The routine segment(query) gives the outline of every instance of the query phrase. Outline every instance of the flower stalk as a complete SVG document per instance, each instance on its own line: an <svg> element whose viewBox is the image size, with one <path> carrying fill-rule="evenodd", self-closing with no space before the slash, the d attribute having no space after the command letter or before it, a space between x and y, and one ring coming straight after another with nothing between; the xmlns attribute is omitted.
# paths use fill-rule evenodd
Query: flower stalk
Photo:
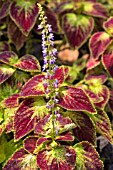
<svg viewBox="0 0 113 170"><path fill-rule="evenodd" d="M52 123L53 127L52 134L52 138L53 142L55 137L56 136L55 129L55 123L57 114L59 109L56 104L58 103L58 82L59 84L58 79L55 79L54 76L58 68L59 67L55 64L56 62L57 49L55 48L54 47L54 36L53 34L51 25L47 24L47 17L45 15L41 5L39 4L37 4L39 8L39 15L40 15L39 19L41 22L39 26L38 27L39 31L41 28L42 32L42 50L44 61L44 63L42 69L43 73L45 71L46 73L44 82L44 86L46 90L45 89L46 97L46 98L48 101L46 105L46 106L51 114L52 114Z"/></svg>

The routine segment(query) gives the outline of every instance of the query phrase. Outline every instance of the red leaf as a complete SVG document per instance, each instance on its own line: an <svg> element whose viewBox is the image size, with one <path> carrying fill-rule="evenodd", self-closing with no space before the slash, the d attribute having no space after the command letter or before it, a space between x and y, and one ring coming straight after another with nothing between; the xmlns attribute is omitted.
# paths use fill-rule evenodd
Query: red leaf
<svg viewBox="0 0 113 170"><path fill-rule="evenodd" d="M45 76L41 74L42 75L37 75L33 77L26 83L22 89L21 94L20 92L20 97L25 98L31 96L41 96L45 94L45 92L43 84L43 80L45 77Z"/></svg>
<svg viewBox="0 0 113 170"><path fill-rule="evenodd" d="M68 110L77 111L86 111L90 113L94 113L96 112L90 100L84 91L81 89L73 87L69 87L69 85L66 90L62 91L62 96L60 97L58 105Z"/></svg>
<svg viewBox="0 0 113 170"><path fill-rule="evenodd" d="M13 65L19 69L26 71L35 72L40 72L40 65L38 61L33 55L27 54L23 56L17 61L18 62Z"/></svg>
<svg viewBox="0 0 113 170"><path fill-rule="evenodd" d="M37 139L39 138L32 136L29 137L24 140L24 148L29 152L33 154L34 151L36 147Z"/></svg>
<svg viewBox="0 0 113 170"><path fill-rule="evenodd" d="M17 1L19 2L13 2L10 7L10 16L11 18L16 24L25 36L28 36L29 33L35 24L38 14L38 12L39 10L37 5L35 4L33 3L35 2L28 0L30 1L24 1L24 3L20 1L21 2Z"/></svg>
<svg viewBox="0 0 113 170"><path fill-rule="evenodd" d="M110 96L109 103L108 103L111 110L113 113L113 90L110 90Z"/></svg>
<svg viewBox="0 0 113 170"><path fill-rule="evenodd" d="M107 76L105 74L95 75L97 76L93 75L89 75L89 74L85 76L85 82L90 85L93 86L95 86L95 84L98 85L96 84L100 85L105 83L107 79Z"/></svg>
<svg viewBox="0 0 113 170"><path fill-rule="evenodd" d="M66 35L66 37L70 44L73 48L80 48L86 41L90 35L93 29L94 23L93 18L83 15L76 15L73 13L70 13L66 14L63 18L63 28Z"/></svg>
<svg viewBox="0 0 113 170"><path fill-rule="evenodd" d="M66 146L62 146L60 147L54 148L53 150L45 151L40 151L37 156L37 163L40 169L43 170L53 169L56 170L73 170L75 166L76 154L73 148L71 147Z"/></svg>
<svg viewBox="0 0 113 170"><path fill-rule="evenodd" d="M98 32L94 34L93 34L91 38L89 43L91 54L92 57L97 60L101 54L103 54L106 49L111 42L111 39L109 35L105 32Z"/></svg>

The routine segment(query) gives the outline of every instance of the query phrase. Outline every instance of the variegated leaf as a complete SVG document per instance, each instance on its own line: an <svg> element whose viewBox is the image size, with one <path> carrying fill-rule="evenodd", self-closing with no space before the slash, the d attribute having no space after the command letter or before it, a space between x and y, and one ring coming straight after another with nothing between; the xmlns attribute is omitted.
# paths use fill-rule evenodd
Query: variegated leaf
<svg viewBox="0 0 113 170"><path fill-rule="evenodd" d="M81 169L86 170L103 170L103 164L101 160L99 159L99 155L93 145L92 145L88 142L83 141L83 142L75 144L74 147L76 154L77 152L76 163L76 168L77 170L79 169L83 170Z"/></svg>
<svg viewBox="0 0 113 170"><path fill-rule="evenodd" d="M87 66L87 71L89 71L94 68L100 64L100 61L98 60L96 60L91 56L87 63L86 68Z"/></svg>
<svg viewBox="0 0 113 170"><path fill-rule="evenodd" d="M111 17L107 19L107 21L103 23L103 26L107 33L111 35L112 37L113 35L113 17L111 15Z"/></svg>
<svg viewBox="0 0 113 170"><path fill-rule="evenodd" d="M34 1L27 0L29 1L21 1L13 2L10 7L10 16L11 18L19 28L25 36L28 36L29 33L35 24L38 14L39 9L38 8L37 3L36 5Z"/></svg>
<svg viewBox="0 0 113 170"><path fill-rule="evenodd" d="M96 112L96 111L93 106L90 100L86 94L83 90L79 88L71 87L67 86L61 93L62 93L60 99L59 97L59 101L58 105L68 110L75 111L84 111L95 114Z"/></svg>
<svg viewBox="0 0 113 170"><path fill-rule="evenodd" d="M113 113L113 90L110 90L110 98L108 103L112 113Z"/></svg>
<svg viewBox="0 0 113 170"><path fill-rule="evenodd" d="M24 136L31 132L34 128L36 123L38 120L39 119L43 117L43 116L48 114L48 109L46 107L46 103L42 97L40 97L33 99L34 98L25 99L27 100L23 101L17 110L14 118L14 130L15 140L19 140L20 139Z"/></svg>
<svg viewBox="0 0 113 170"><path fill-rule="evenodd" d="M0 84L1 84L5 81L15 72L15 68L13 68L7 65L2 63L1 61L0 63Z"/></svg>
<svg viewBox="0 0 113 170"><path fill-rule="evenodd" d="M18 56L12 51L4 51L0 53L0 61L6 64L13 66L13 64L16 64L14 63L18 61Z"/></svg>
<svg viewBox="0 0 113 170"><path fill-rule="evenodd" d="M43 85L43 81L45 77L42 73L41 75L37 75L31 78L23 87L20 94L20 97L25 98L31 96L41 96L45 94L44 86Z"/></svg>
<svg viewBox="0 0 113 170"><path fill-rule="evenodd" d="M84 2L83 5L84 5L83 9L83 13L88 14L86 15L91 15L92 16L106 19L108 14L106 9L101 3L97 3L88 1L89 2Z"/></svg>
<svg viewBox="0 0 113 170"><path fill-rule="evenodd" d="M40 169L43 170L53 169L56 170L60 169L63 170L73 170L75 166L76 156L76 154L73 148L72 147L64 146L59 146L61 147L54 148L51 150L46 151L42 151L38 152L37 157L37 163Z"/></svg>
<svg viewBox="0 0 113 170"><path fill-rule="evenodd" d="M33 154L33 153L36 148L36 146L38 138L34 136L29 136L31 137L27 137L24 141L24 146L25 150L29 151L28 152Z"/></svg>
<svg viewBox="0 0 113 170"><path fill-rule="evenodd" d="M80 112L71 112L67 111L66 114L67 115L72 119L75 124L75 129L74 127L73 131L75 138L76 138L80 141L84 141L85 140L93 144L94 146L96 142L96 133L95 126L93 122L90 118L90 117L85 114L86 113ZM65 113L64 114L65 116Z"/></svg>
<svg viewBox="0 0 113 170"><path fill-rule="evenodd" d="M62 26L64 31L66 35L66 37L68 41L73 48L80 48L86 41L91 34L91 31L92 33L94 23L93 18L83 15L77 15L73 13L69 13L67 14L63 17Z"/></svg>
<svg viewBox="0 0 113 170"><path fill-rule="evenodd" d="M0 52L7 51L11 50L10 49L10 48L9 44L5 41L1 41L0 44Z"/></svg>
<svg viewBox="0 0 113 170"><path fill-rule="evenodd" d="M1 7L0 10L0 20L4 18L8 15L9 5L10 7L10 1L4 1L4 2Z"/></svg>
<svg viewBox="0 0 113 170"><path fill-rule="evenodd" d="M91 75L89 74L85 76L85 82L90 85L93 86L98 86L104 84L106 82L107 78L106 74L101 74L94 76L96 75Z"/></svg>
<svg viewBox="0 0 113 170"><path fill-rule="evenodd" d="M113 143L112 135L111 124L106 112L101 110L100 109L96 115L92 115L92 119L94 122L96 126L97 132L104 136L104 137L108 139L109 142Z"/></svg>
<svg viewBox="0 0 113 170"><path fill-rule="evenodd" d="M102 63L105 68L109 74L113 77L113 41L103 54L102 57Z"/></svg>
<svg viewBox="0 0 113 170"><path fill-rule="evenodd" d="M13 65L19 69L26 71L35 72L40 72L41 70L40 65L37 59L35 59L37 58L32 55L28 54L27 54L23 56Z"/></svg>
<svg viewBox="0 0 113 170"><path fill-rule="evenodd" d="M4 100L3 100L2 104L7 108L14 108L19 106L19 102L18 97L19 99L19 94L12 94L14 95L10 96Z"/></svg>
<svg viewBox="0 0 113 170"><path fill-rule="evenodd" d="M17 26L11 19L8 24L8 36L12 43L15 45L17 50L20 50L23 46L26 40L26 36L23 34L22 33Z"/></svg>
<svg viewBox="0 0 113 170"><path fill-rule="evenodd" d="M29 169L33 168L33 170L37 170L36 160L36 156L28 153L22 148L18 150L13 154L13 155L6 163L3 168L3 170L16 170L25 169Z"/></svg>
<svg viewBox="0 0 113 170"><path fill-rule="evenodd" d="M89 45L91 53L91 56L96 60L98 60L99 56L104 53L104 52L108 46L111 42L111 37L105 32L96 32L95 35L94 33L90 39Z"/></svg>

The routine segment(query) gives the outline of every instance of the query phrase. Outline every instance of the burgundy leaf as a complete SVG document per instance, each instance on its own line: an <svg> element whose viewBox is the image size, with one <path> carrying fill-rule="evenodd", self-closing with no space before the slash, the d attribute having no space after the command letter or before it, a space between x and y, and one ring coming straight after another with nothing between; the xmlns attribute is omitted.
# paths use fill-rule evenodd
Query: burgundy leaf
<svg viewBox="0 0 113 170"><path fill-rule="evenodd" d="M97 3L88 1L89 2L84 2L84 6L83 13L87 14L88 15L95 16L93 17L105 18L106 20L108 13L107 15L107 10L106 9L101 3Z"/></svg>
<svg viewBox="0 0 113 170"><path fill-rule="evenodd" d="M30 132L34 129L34 125L35 125L37 118L35 114L34 116L34 111L33 107L34 101L33 99L28 99L23 102L22 103L18 109L15 115L14 122L14 128L15 132L14 130L15 138L14 136L15 140L18 140Z"/></svg>
<svg viewBox="0 0 113 170"><path fill-rule="evenodd" d="M91 56L87 63L86 68L87 66L87 71L88 71L94 68L100 64L100 61L98 60L96 60Z"/></svg>
<svg viewBox="0 0 113 170"><path fill-rule="evenodd" d="M47 18L47 22L51 25L52 25L52 28L54 32L58 32L59 30L59 21L57 16L55 12L49 8L48 8L45 6L44 5L45 14Z"/></svg>
<svg viewBox="0 0 113 170"><path fill-rule="evenodd" d="M26 150L31 153L33 154L34 151L36 147L37 139L39 138L32 136L29 137L24 140L24 146L25 150Z"/></svg>
<svg viewBox="0 0 113 170"><path fill-rule="evenodd" d="M103 99L104 98L100 97L96 94L90 90L87 89L85 90L88 95L92 101L94 103L98 103L102 101Z"/></svg>
<svg viewBox="0 0 113 170"><path fill-rule="evenodd" d="M24 43L26 40L26 36L23 34L22 33L17 26L11 19L8 25L8 36L13 44L15 45L17 50L19 50L23 47Z"/></svg>
<svg viewBox="0 0 113 170"><path fill-rule="evenodd" d="M113 17L111 15L110 19L109 17L107 21L103 23L103 26L106 31L107 33L108 31L108 35L109 33L112 37L113 35Z"/></svg>
<svg viewBox="0 0 113 170"><path fill-rule="evenodd" d="M18 107L19 103L18 98L19 98L19 94L13 94L13 95L8 97L8 98L3 101L3 105L4 104L6 108L13 108Z"/></svg>
<svg viewBox="0 0 113 170"><path fill-rule="evenodd" d="M103 109L105 107L109 100L109 96L110 96L109 90L106 86L102 86L102 90L101 88L100 92L98 92L98 96L102 98L102 101L98 102L100 103L95 103L95 107L96 106Z"/></svg>
<svg viewBox="0 0 113 170"><path fill-rule="evenodd" d="M0 12L0 20L4 18L8 15L8 13L10 2L8 1L4 1L4 2L1 7Z"/></svg>
<svg viewBox="0 0 113 170"><path fill-rule="evenodd" d="M39 137L36 144L38 146L45 143L46 142L51 141L51 138L45 137Z"/></svg>
<svg viewBox="0 0 113 170"><path fill-rule="evenodd" d="M56 170L73 170L75 166L76 156L76 154L73 148L71 147L66 146L63 146L55 148L53 150L47 151L40 151L37 156L37 163L40 169L43 170L53 169Z"/></svg>
<svg viewBox="0 0 113 170"><path fill-rule="evenodd" d="M14 130L15 140L18 140L24 136L29 133L34 129L35 125L39 119L43 117L43 116L48 114L46 106L46 102L45 101L42 97L37 97L39 98L33 98L35 99L31 98L27 99L21 103L19 107L16 112L14 119Z"/></svg>
<svg viewBox="0 0 113 170"><path fill-rule="evenodd" d="M99 160L99 156L95 148L88 142L82 141L84 142L79 143L75 145L74 146L75 150L77 154L77 159L76 164L77 168L81 168L79 167L83 168L83 167L87 170L103 170L103 165L101 160ZM82 167L80 163L80 162L82 161Z"/></svg>
<svg viewBox="0 0 113 170"><path fill-rule="evenodd" d="M112 133L111 124L109 119L106 113L107 112L105 112L101 110L100 111L99 109L98 114L92 116L92 120L93 120L96 126L97 132L104 136L104 137L108 139L108 141L112 143L113 141L112 137Z"/></svg>
<svg viewBox="0 0 113 170"><path fill-rule="evenodd" d="M21 2L17 1L19 2L13 2L10 7L10 16L11 18L16 24L25 36L28 36L29 33L35 24L38 14L39 9L38 8L37 4L34 4L34 1L27 0L29 1L24 1L24 3L20 1Z"/></svg>
<svg viewBox="0 0 113 170"><path fill-rule="evenodd" d="M43 84L43 80L45 77L45 76L41 74L42 75L37 75L33 77L26 83L22 89L21 93L20 94L21 97L25 98L31 96L40 96L45 94L45 92Z"/></svg>
<svg viewBox="0 0 113 170"><path fill-rule="evenodd" d="M18 56L12 51L4 51L0 53L0 61L9 65L13 66L14 63L18 60Z"/></svg>
<svg viewBox="0 0 113 170"><path fill-rule="evenodd" d="M86 111L90 113L94 113L96 112L90 100L86 94L83 90L78 88L72 87L67 86L66 90L62 91L62 95L59 99L59 101L58 105L68 110L77 111Z"/></svg>
<svg viewBox="0 0 113 170"><path fill-rule="evenodd" d="M73 130L74 136L80 141L85 141L85 140L93 144L94 145L95 145L96 139L95 126L93 122L89 117L90 116L88 116L82 112L73 113L73 112L71 113L70 111L70 116L71 118L74 122L76 126L75 130L74 128Z"/></svg>
<svg viewBox="0 0 113 170"><path fill-rule="evenodd" d="M112 77L113 77L113 52L112 47L113 49L113 41L112 43L107 49L104 53L102 57L102 64L103 64L105 68Z"/></svg>
<svg viewBox="0 0 113 170"><path fill-rule="evenodd" d="M90 35L93 29L94 23L93 18L83 15L76 15L73 13L70 13L66 14L63 18L63 24L62 22L63 29L66 35L66 37L70 44L73 48L78 48L82 46L86 41Z"/></svg>
<svg viewBox="0 0 113 170"><path fill-rule="evenodd" d="M20 164L24 158L26 154L26 153L22 147L21 149L20 149L14 153L14 154L8 161L8 163L7 161L4 167L3 170L20 170L20 168L21 164Z"/></svg>
<svg viewBox="0 0 113 170"><path fill-rule="evenodd" d="M54 77L53 75L53 79L57 79L58 81L59 86L62 84L68 75L68 73L69 69L63 66L62 66L60 67L59 67L57 71L56 70Z"/></svg>
<svg viewBox="0 0 113 170"><path fill-rule="evenodd" d="M90 40L89 44L92 57L96 60L98 59L101 54L103 54L106 49L111 42L111 38L110 38L109 34L108 34L105 32L98 32L94 34L93 34Z"/></svg>
<svg viewBox="0 0 113 170"><path fill-rule="evenodd" d="M13 65L19 69L26 71L35 72L40 72L41 68L40 70L40 65L38 61L33 55L27 54L23 56L17 61L18 62Z"/></svg>
<svg viewBox="0 0 113 170"><path fill-rule="evenodd" d="M15 71L15 69L10 67L10 66L7 65L0 62L0 84L1 84L9 78Z"/></svg>
<svg viewBox="0 0 113 170"><path fill-rule="evenodd" d="M61 133L60 136L56 137L56 140L59 141L74 141L74 137L72 136L71 132L63 132L65 133Z"/></svg>
<svg viewBox="0 0 113 170"><path fill-rule="evenodd" d="M10 48L9 44L5 41L1 41L0 44L0 52L7 51L11 50L10 49Z"/></svg>

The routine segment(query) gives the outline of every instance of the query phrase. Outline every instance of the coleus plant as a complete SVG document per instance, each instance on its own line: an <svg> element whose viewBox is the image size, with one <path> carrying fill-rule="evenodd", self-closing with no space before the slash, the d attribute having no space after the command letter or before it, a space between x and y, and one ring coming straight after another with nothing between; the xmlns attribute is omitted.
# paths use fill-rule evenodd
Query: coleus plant
<svg viewBox="0 0 113 170"><path fill-rule="evenodd" d="M39 62L34 56L27 54L19 59L15 53L11 51L4 51L0 53L0 57L1 69L0 74L1 84L3 84L19 70L30 72L32 77L22 86L23 84L20 85L18 90L11 93L9 97L6 95L1 101L1 110L5 109L0 118L1 122L0 130L1 134L12 132L14 133L14 138L15 144L22 140L23 144L12 154L5 163L3 169L4 170L12 169L13 170L32 169L36 170L39 169L44 170L48 169L63 170L71 170L75 169L88 170L103 170L103 164L99 157L98 153L95 148L96 146L96 133L100 133L107 138L109 142L112 142L112 135L110 121L105 111L105 107L109 99L109 90L104 84L107 79L106 75L104 74L97 76L89 75L85 76L84 80L78 84L72 85L68 85L69 75L69 67L63 66L58 67L56 64L56 57L57 51L54 45L54 36L52 32L52 27L47 23L47 19L40 4L38 4L39 16L41 23L38 27L42 32L42 50L44 61L41 73ZM4 117L6 117L4 122Z"/></svg>

